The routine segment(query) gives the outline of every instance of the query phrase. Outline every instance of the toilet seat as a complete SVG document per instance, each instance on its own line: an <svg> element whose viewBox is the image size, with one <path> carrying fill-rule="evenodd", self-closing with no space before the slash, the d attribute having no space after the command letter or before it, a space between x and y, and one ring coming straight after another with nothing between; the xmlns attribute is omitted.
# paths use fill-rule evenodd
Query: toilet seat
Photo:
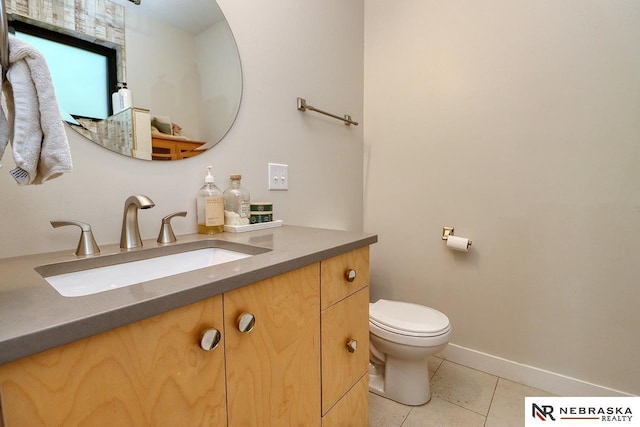
<svg viewBox="0 0 640 427"><path fill-rule="evenodd" d="M436 337L448 333L451 329L449 321L446 315L432 308L412 303L393 301L381 299L374 303L370 304L369 316L370 322L378 328L382 329L388 332L406 336L417 337Z"/></svg>

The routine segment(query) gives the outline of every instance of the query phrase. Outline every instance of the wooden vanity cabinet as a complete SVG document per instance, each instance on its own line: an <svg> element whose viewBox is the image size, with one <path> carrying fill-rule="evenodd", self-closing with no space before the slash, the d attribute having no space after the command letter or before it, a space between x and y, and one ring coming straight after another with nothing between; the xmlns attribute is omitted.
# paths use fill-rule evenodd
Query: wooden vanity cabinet
<svg viewBox="0 0 640 427"><path fill-rule="evenodd" d="M0 427L31 426L250 426L345 426L366 427L368 423L368 307L369 253L367 247L273 277L188 306L0 366ZM217 348L205 352L200 345L202 332L214 327L222 333ZM354 339L357 343L352 353L346 345ZM246 318L255 320L252 328L247 327ZM350 271L355 269L355 279L348 279Z"/></svg>
<svg viewBox="0 0 640 427"><path fill-rule="evenodd" d="M4 427L41 426L201 426L222 426L226 424L226 406L224 364L224 334L218 347L210 351L203 351L198 344L203 330L213 327L222 330L223 320L222 295L206 300L13 362L0 366L0 394Z"/></svg>
<svg viewBox="0 0 640 427"><path fill-rule="evenodd" d="M323 427L334 426L368 426L368 371L369 349L369 247L364 247L321 262L321 307L322 375L322 403Z"/></svg>
<svg viewBox="0 0 640 427"><path fill-rule="evenodd" d="M224 294L224 317L229 426L320 426L320 289L319 264L317 263ZM237 319L244 313L254 317L256 323L249 332L241 332Z"/></svg>

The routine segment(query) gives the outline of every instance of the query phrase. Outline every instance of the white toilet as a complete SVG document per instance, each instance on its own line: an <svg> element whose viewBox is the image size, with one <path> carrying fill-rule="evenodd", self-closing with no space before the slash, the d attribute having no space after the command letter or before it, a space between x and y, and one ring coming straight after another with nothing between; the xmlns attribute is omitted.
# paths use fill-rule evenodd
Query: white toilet
<svg viewBox="0 0 640 427"><path fill-rule="evenodd" d="M444 349L450 340L451 328L448 317L437 310L416 304L381 299L370 304L369 317L370 343L369 390L374 393L406 405L421 405L429 401L431 397L427 364L427 357Z"/></svg>

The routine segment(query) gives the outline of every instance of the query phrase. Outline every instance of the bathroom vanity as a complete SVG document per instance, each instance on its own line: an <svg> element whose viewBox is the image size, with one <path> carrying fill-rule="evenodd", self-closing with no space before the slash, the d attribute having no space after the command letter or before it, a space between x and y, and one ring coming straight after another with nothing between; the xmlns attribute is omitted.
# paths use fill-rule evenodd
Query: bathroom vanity
<svg viewBox="0 0 640 427"><path fill-rule="evenodd" d="M225 233L211 237L200 235L180 236L177 244L210 240L262 248L251 257L82 297L63 297L33 269L48 264L75 262L73 254L62 252L0 260L5 279L0 287L0 397L4 427L31 425L194 425L219 426L277 425L326 426L368 426L368 353L369 245L377 241L376 235L288 226L246 233ZM105 247L100 257L118 254L119 248ZM146 249L157 246L154 240L143 242Z"/></svg>

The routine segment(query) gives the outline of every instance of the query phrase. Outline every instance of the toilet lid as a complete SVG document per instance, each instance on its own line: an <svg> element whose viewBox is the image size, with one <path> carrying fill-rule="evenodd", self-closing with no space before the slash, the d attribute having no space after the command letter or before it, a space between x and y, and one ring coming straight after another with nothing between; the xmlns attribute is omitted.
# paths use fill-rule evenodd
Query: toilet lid
<svg viewBox="0 0 640 427"><path fill-rule="evenodd" d="M416 304L404 302L392 301L382 299L370 305L370 320L378 326L385 329L402 334L421 336L433 336L445 333L450 327L449 320L446 315L432 308Z"/></svg>

